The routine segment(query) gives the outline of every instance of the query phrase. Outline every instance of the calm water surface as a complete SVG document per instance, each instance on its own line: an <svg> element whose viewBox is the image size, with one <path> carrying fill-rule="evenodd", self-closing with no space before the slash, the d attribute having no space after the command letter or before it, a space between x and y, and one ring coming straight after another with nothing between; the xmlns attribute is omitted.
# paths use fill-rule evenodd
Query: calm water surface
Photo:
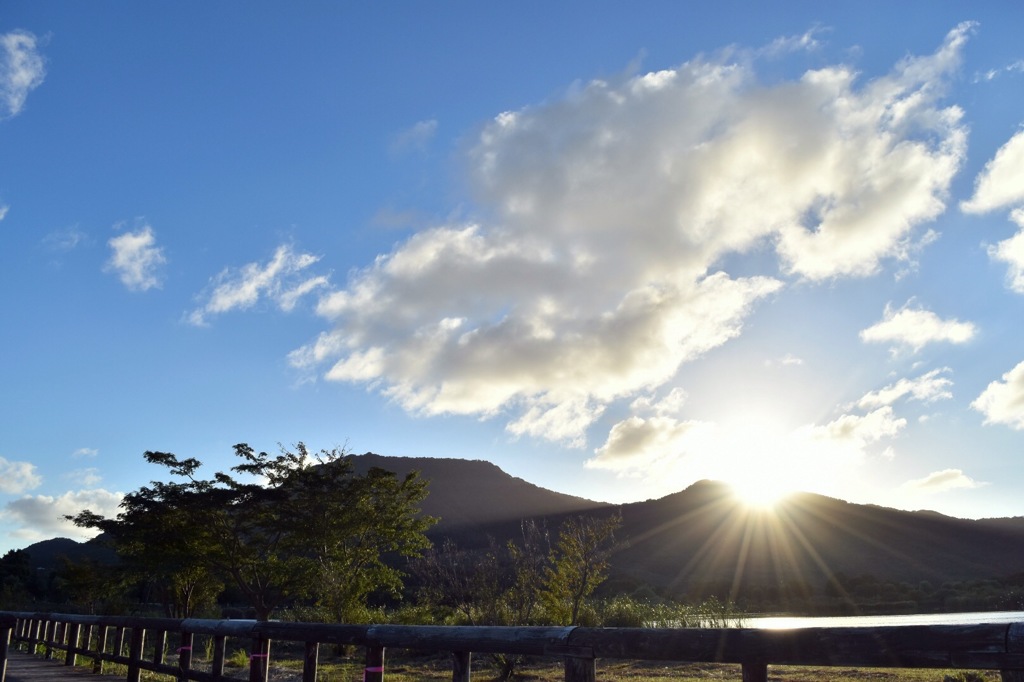
<svg viewBox="0 0 1024 682"><path fill-rule="evenodd" d="M754 617L745 619L743 623L745 627L764 629L784 629L818 627L863 627L920 625L978 624L1024 622L1024 611L999 611L997 612L979 612L940 614L927 614L876 616L822 617Z"/></svg>

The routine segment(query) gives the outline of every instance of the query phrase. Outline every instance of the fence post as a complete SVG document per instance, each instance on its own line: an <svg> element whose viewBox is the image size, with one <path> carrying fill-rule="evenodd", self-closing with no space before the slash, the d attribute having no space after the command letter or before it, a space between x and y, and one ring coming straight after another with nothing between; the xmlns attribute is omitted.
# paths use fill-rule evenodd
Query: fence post
<svg viewBox="0 0 1024 682"><path fill-rule="evenodd" d="M43 630L43 639L45 646L45 659L50 660L53 656L52 644L54 623L48 619L45 622Z"/></svg>
<svg viewBox="0 0 1024 682"><path fill-rule="evenodd" d="M250 682L267 682L269 673L270 640L260 636L253 640L252 654L250 654L250 671L249 678Z"/></svg>
<svg viewBox="0 0 1024 682"><path fill-rule="evenodd" d="M0 624L0 682L4 682L6 678L7 661L9 653L12 631L17 621L5 621Z"/></svg>
<svg viewBox="0 0 1024 682"><path fill-rule="evenodd" d="M77 623L70 623L65 626L65 630L67 634L66 641L67 648L65 658L65 666L75 667L77 660L77 651L79 644L81 625ZM70 631L67 630L70 626Z"/></svg>
<svg viewBox="0 0 1024 682"><path fill-rule="evenodd" d="M226 652L226 636L222 635L215 635L212 640L213 644L211 673L215 676L219 677L223 676Z"/></svg>
<svg viewBox="0 0 1024 682"><path fill-rule="evenodd" d="M109 626L100 624L98 627L97 634L97 642L96 649L97 653L93 659L93 674L102 674L103 670L104 659L108 642L108 638Z"/></svg>
<svg viewBox="0 0 1024 682"><path fill-rule="evenodd" d="M125 630L124 626L116 626L112 652L115 657L119 657L123 656L123 651L125 635Z"/></svg>
<svg viewBox="0 0 1024 682"><path fill-rule="evenodd" d="M763 663L742 663L742 682L767 682L767 664Z"/></svg>
<svg viewBox="0 0 1024 682"><path fill-rule="evenodd" d="M40 640L41 631L43 626L43 623L41 619L34 619L32 622L28 653L35 654L37 645Z"/></svg>
<svg viewBox="0 0 1024 682"><path fill-rule="evenodd" d="M157 630L154 636L154 645L153 662L156 666L165 663L165 657L167 641L167 632L163 630Z"/></svg>
<svg viewBox="0 0 1024 682"><path fill-rule="evenodd" d="M565 682L596 682L596 659L592 657L565 656L564 675Z"/></svg>
<svg viewBox="0 0 1024 682"><path fill-rule="evenodd" d="M193 651L194 635L190 632L183 631L180 633L179 646L177 650L178 656L178 682L188 682Z"/></svg>
<svg viewBox="0 0 1024 682"><path fill-rule="evenodd" d="M140 682L141 678L141 669L140 662L142 661L145 638L145 629L141 623L135 623L131 629L131 636L129 652L128 672L126 678L127 682Z"/></svg>
<svg viewBox="0 0 1024 682"><path fill-rule="evenodd" d="M384 665L385 647L377 645L367 645L363 682L383 682L384 674Z"/></svg>
<svg viewBox="0 0 1024 682"><path fill-rule="evenodd" d="M453 682L470 682L471 672L471 652L465 651L453 652L453 674L452 678Z"/></svg>
<svg viewBox="0 0 1024 682"><path fill-rule="evenodd" d="M317 677L318 662L319 646L319 642L306 642L304 652L303 675L303 682L315 682Z"/></svg>

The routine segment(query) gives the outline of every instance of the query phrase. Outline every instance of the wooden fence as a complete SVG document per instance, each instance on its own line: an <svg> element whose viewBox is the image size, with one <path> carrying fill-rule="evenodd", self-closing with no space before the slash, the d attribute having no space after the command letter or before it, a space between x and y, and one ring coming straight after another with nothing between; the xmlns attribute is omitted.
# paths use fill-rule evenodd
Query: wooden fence
<svg viewBox="0 0 1024 682"><path fill-rule="evenodd" d="M381 625L340 625L242 620L167 619L11 612L0 612L0 678L2 682L9 642L50 658L60 656L69 667L80 657L91 658L93 672L100 673L109 662L127 666L127 682L139 682L143 669L172 676L181 682L231 680L224 673L226 639L230 637L249 641L249 682L267 682L272 640L304 644L303 681L316 681L319 644L357 645L365 648L365 681L383 681L386 647L452 653L452 682L469 681L471 653L499 653L564 658L566 682L596 681L596 659L616 659L740 663L743 682L766 682L768 665L982 669L1002 671L1003 680L1024 681L1024 649L1024 623L1000 624L842 628L809 628L786 630L747 629L415 626ZM195 635L208 635L212 644L212 664L207 671L192 669Z"/></svg>

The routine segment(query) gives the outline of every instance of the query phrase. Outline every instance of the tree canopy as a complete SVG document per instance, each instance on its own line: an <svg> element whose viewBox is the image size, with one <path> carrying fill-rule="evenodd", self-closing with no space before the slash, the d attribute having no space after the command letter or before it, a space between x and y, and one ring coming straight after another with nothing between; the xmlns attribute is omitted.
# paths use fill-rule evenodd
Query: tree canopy
<svg viewBox="0 0 1024 682"><path fill-rule="evenodd" d="M242 443L233 448L241 462L228 473L218 472L209 480L198 476L202 463L194 458L182 459L171 453L146 451L146 461L166 468L174 481L155 481L126 496L116 517L108 519L85 510L70 518L78 525L102 530L118 552L127 571L139 579L160 585L171 615L189 616L199 603L212 599L224 583L234 586L263 620L284 604L313 600L338 621L356 622L365 616L367 596L378 590L397 595L402 586L402 572L386 559L391 556L413 557L430 544L424 533L436 520L419 514L419 505L427 494L427 483L414 472L402 478L377 467L358 475L343 448L311 453L302 442L273 456Z"/></svg>

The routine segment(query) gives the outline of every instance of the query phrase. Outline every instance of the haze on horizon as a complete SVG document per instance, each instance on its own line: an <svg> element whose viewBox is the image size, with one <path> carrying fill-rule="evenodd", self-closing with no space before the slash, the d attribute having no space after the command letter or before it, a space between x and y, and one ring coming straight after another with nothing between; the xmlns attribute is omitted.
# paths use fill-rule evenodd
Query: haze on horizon
<svg viewBox="0 0 1024 682"><path fill-rule="evenodd" d="M664 496L702 479L723 480L752 495L803 490L854 501L968 517L1023 515L1021 454L1024 438L1024 53L1016 34L1024 9L1005 4L966 9L913 1L894 7L718 4L714 8L655 1L643 7L379 3L363 7L317 3L286 9L269 2L180 8L147 2L119 8L14 0L0 13L0 293L6 314L0 354L0 551L54 536L85 537L60 519L84 508L113 515L121 495L160 475L141 460L144 450L171 451L224 469L238 441L269 451L281 443L395 455L484 459L539 486L595 500L624 502Z"/></svg>

